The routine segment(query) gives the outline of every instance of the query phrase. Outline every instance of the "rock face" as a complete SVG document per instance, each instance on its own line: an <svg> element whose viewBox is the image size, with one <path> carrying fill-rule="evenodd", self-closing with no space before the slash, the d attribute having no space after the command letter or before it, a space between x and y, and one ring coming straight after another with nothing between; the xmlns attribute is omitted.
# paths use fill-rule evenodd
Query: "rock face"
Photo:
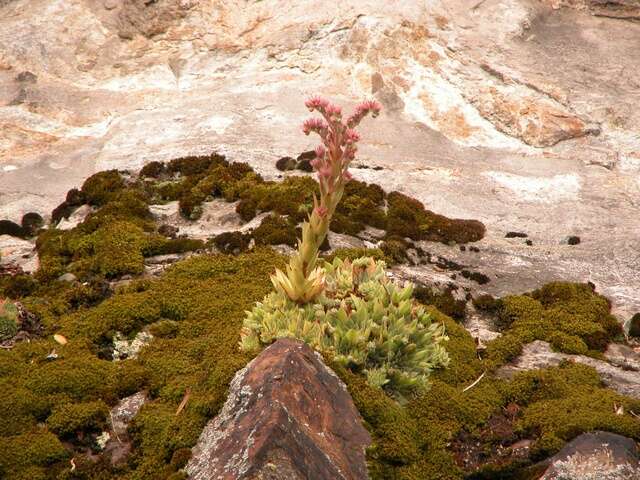
<svg viewBox="0 0 640 480"><path fill-rule="evenodd" d="M219 415L207 425L193 451L193 456L185 469L192 480L252 479L293 480L313 479L318 480L367 479L367 474L364 450L371 440L343 383L324 364L320 356L302 342L290 339L281 339L266 349L246 367L237 373L230 386L229 397Z"/></svg>
<svg viewBox="0 0 640 480"><path fill-rule="evenodd" d="M13 271L30 273L36 271L39 265L34 243L27 240L21 239L7 235L0 235L0 273L5 271L9 272Z"/></svg>
<svg viewBox="0 0 640 480"><path fill-rule="evenodd" d="M555 8L565 7L576 8L587 11L596 16L608 17L625 20L640 20L640 2L637 0L551 0L552 4Z"/></svg>
<svg viewBox="0 0 640 480"><path fill-rule="evenodd" d="M607 432L596 431L596 432L582 434L567 444L563 449L550 459L544 462L548 466L539 480L635 480L640 479L640 456L637 445L633 440L623 436Z"/></svg>
<svg viewBox="0 0 640 480"><path fill-rule="evenodd" d="M16 221L29 210L47 214L64 199L65 192L99 169L138 169L143 163L218 150L233 160L246 161L269 178L279 174L274 162L285 156L294 157L316 145L298 130L307 112L302 101L308 94L321 93L346 106L371 95L384 104L383 115L365 124L358 162L378 169L355 169L354 177L414 196L432 210L449 217L478 219L487 226L487 236L479 243L480 253L459 253L455 247L438 246L442 254L490 276L487 292L496 295L530 290L552 280L591 281L613 301L614 311L626 319L640 310L640 282L637 211L640 204L640 112L637 108L640 24L638 0L487 0L470 3L464 0L404 1L377 0L292 2L285 0L5 0L0 3L0 217ZM508 231L526 231L533 246L503 236ZM569 234L581 237L580 245L561 245Z"/></svg>
<svg viewBox="0 0 640 480"><path fill-rule="evenodd" d="M104 449L109 456L113 464L121 463L129 453L131 449L131 440L128 433L128 426L148 399L146 392L138 392L130 396L122 399L118 403L110 412L110 430L107 442Z"/></svg>

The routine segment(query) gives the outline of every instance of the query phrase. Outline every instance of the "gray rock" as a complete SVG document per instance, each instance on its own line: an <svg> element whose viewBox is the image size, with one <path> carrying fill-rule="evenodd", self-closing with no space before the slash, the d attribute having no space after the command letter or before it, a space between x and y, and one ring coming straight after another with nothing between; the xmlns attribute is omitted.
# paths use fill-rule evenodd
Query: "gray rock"
<svg viewBox="0 0 640 480"><path fill-rule="evenodd" d="M328 240L332 251L336 249L343 248L364 248L365 246L364 242L360 239L351 235L334 233L335 232L329 232L328 236Z"/></svg>
<svg viewBox="0 0 640 480"><path fill-rule="evenodd" d="M142 348L150 342L154 338L151 334L145 331L142 331L137 333L133 339L129 340L119 332L116 332L113 338L113 343L114 347L113 354L113 360L118 361L128 359L135 359Z"/></svg>
<svg viewBox="0 0 640 480"><path fill-rule="evenodd" d="M539 480L640 480L640 456L635 441L629 438L609 432L596 431L582 434L570 442L559 452L543 464L549 465Z"/></svg>
<svg viewBox="0 0 640 480"><path fill-rule="evenodd" d="M35 272L38 268L39 262L38 256L33 242L28 240L21 239L7 235L0 235L0 270L10 270L14 269L29 273Z"/></svg>
<svg viewBox="0 0 640 480"><path fill-rule="evenodd" d="M147 393L142 391L120 400L116 406L110 411L109 420L110 429L101 435L103 446L103 451L114 465L122 463L126 458L132 448L131 438L128 433L128 426L138 413L142 407L148 400Z"/></svg>
<svg viewBox="0 0 640 480"><path fill-rule="evenodd" d="M68 272L58 277L58 279L56 280L64 282L70 282L68 283L74 282L78 279L77 278L74 274Z"/></svg>
<svg viewBox="0 0 640 480"><path fill-rule="evenodd" d="M142 391L120 400L116 406L112 409L109 417L111 429L115 434L120 436L125 435L129 424L137 414L142 406L145 404L148 398L146 392Z"/></svg>
<svg viewBox="0 0 640 480"><path fill-rule="evenodd" d="M626 345L612 343L607 348L604 354L607 361L614 365L622 368L626 370L640 371L640 353L633 348Z"/></svg>

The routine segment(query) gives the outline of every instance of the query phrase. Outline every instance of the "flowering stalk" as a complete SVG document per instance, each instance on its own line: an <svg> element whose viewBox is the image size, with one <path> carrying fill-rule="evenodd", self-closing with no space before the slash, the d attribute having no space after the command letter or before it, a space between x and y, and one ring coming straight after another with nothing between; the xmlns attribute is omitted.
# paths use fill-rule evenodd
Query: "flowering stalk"
<svg viewBox="0 0 640 480"><path fill-rule="evenodd" d="M320 187L320 198L314 196L312 213L302 227L302 238L298 243L298 251L292 256L285 273L277 269L271 279L275 288L293 301L300 303L306 303L315 299L324 290L324 274L322 269L316 266L320 246L326 237L332 217L339 202L343 195L346 183L352 178L348 169L355 156L360 137L355 128L369 113L375 118L379 114L381 107L376 101L366 101L358 105L352 115L343 121L341 108L320 97L312 97L304 103L311 112L316 111L321 114L322 118L310 118L303 123L303 132L307 135L313 132L320 136L323 143L316 148L316 157L311 163L317 174Z"/></svg>

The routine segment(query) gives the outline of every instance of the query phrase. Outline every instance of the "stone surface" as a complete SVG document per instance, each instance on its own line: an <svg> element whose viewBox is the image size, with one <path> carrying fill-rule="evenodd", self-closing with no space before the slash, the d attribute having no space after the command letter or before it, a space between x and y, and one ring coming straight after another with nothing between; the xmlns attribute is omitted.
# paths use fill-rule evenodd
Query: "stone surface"
<svg viewBox="0 0 640 480"><path fill-rule="evenodd" d="M73 274L68 272L64 274L63 274L57 278L58 281L67 282L72 283L70 282L75 282L77 279L76 275Z"/></svg>
<svg viewBox="0 0 640 480"><path fill-rule="evenodd" d="M553 8L567 7L587 11L593 15L631 21L640 20L640 2L637 0L544 0L551 4Z"/></svg>
<svg viewBox="0 0 640 480"><path fill-rule="evenodd" d="M581 363L593 367L599 374L604 384L619 393L640 400L640 370L628 370L628 366L616 366L608 362L581 355L566 354L553 351L549 343L537 340L525 346L522 352L515 360L499 369L497 375L508 378L521 371L545 368L558 365L563 361L571 361Z"/></svg>
<svg viewBox="0 0 640 480"><path fill-rule="evenodd" d="M242 370L237 373L230 386L228 398L219 415L207 425L193 450L193 456L185 468L191 480L239 480L243 479L300 480L312 478L316 480L363 479L367 478L364 450L370 443L370 436L361 423L361 419L344 385L323 362L321 357L301 341L290 339L280 339L265 350Z"/></svg>
<svg viewBox="0 0 640 480"><path fill-rule="evenodd" d="M6 235L0 235L0 272L4 270L8 271L13 269L20 270L27 273L34 272L38 267L38 257L35 251L35 246L33 242Z"/></svg>
<svg viewBox="0 0 640 480"><path fill-rule="evenodd" d="M89 214L93 211L92 207L89 205L82 205L72 212L70 216L66 218L61 219L55 227L60 230L69 230L75 227L84 221Z"/></svg>
<svg viewBox="0 0 640 480"><path fill-rule="evenodd" d="M151 334L145 331L141 331L136 334L134 338L130 340L119 332L115 332L113 339L113 360L118 361L128 359L136 359L141 349L150 342L154 338Z"/></svg>
<svg viewBox="0 0 640 480"><path fill-rule="evenodd" d="M640 371L640 355L638 347L633 348L629 346L621 344L612 343L607 348L604 354L607 361L614 365L627 370Z"/></svg>
<svg viewBox="0 0 640 480"><path fill-rule="evenodd" d="M560 452L543 463L548 466L539 480L640 480L640 456L636 442L629 438L609 432L597 431L580 435L564 446Z"/></svg>
<svg viewBox="0 0 640 480"><path fill-rule="evenodd" d="M177 201L161 205L151 205L150 210L159 222L177 229L176 236L186 235L190 238L206 240L221 233L239 230L245 231L258 226L264 215L260 215L245 224L235 210L237 202L227 202L221 199L215 199L202 204L202 215L196 220L192 221L186 219L180 215Z"/></svg>
<svg viewBox="0 0 640 480"><path fill-rule="evenodd" d="M437 247L492 278L486 289L493 294L528 291L550 280L592 281L613 302L614 312L625 319L640 310L640 282L637 211L640 204L640 112L637 108L640 27L637 0L482 0L471 4L464 0L404 1L373 0L343 1L227 0L14 0L0 4L0 217L18 221L28 210L46 214L64 199L65 193L95 171L110 168L138 168L145 162L217 150L235 160L247 161L270 179L276 176L275 160L314 148L316 142L299 133L299 123L308 113L301 102L309 93L322 93L348 106L363 97L374 96L385 105L381 118L364 123L359 162L379 169L355 169L355 177L418 197L432 210L453 218L476 218L489 228L479 254L454 252L455 247ZM528 231L533 247L503 236L511 231ZM580 235L581 245L560 245L566 235Z"/></svg>
<svg viewBox="0 0 640 480"><path fill-rule="evenodd" d="M130 438L127 430L129 425L142 407L147 402L148 397L146 392L142 391L120 400L116 406L111 409L109 419L110 431L102 433L105 439L104 451L109 457L113 464L117 464L122 462L130 452L132 447Z"/></svg>

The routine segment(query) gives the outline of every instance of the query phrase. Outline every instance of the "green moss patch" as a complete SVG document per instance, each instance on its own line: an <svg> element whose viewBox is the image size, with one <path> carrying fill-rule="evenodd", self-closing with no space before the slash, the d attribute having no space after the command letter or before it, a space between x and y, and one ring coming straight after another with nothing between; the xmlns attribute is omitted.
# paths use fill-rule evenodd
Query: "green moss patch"
<svg viewBox="0 0 640 480"><path fill-rule="evenodd" d="M257 245L279 245L284 244L295 247L301 234L301 230L297 228L297 224L290 219L282 216L270 215L263 219L259 227L252 232Z"/></svg>
<svg viewBox="0 0 640 480"><path fill-rule="evenodd" d="M591 285L560 282L554 282L528 294L505 297L496 302L484 301L479 306L485 306L495 314L497 326L503 330L503 335L490 343L487 347L487 357L494 365L500 365L510 360L519 354L525 344L535 340L542 340L550 342L554 348L565 353L582 354L599 357L610 341L622 334L622 328L610 311L610 305L607 299L596 293Z"/></svg>
<svg viewBox="0 0 640 480"><path fill-rule="evenodd" d="M284 266L284 259L270 249L258 249L252 253L239 256L205 255L190 258L173 266L159 280L134 282L96 306L47 314L48 333L61 333L70 341L66 346L59 345L49 338L18 344L10 351L0 350L0 443L21 445L22 438L45 439L45 454L16 455L14 446L10 448L11 455L0 453L0 466L17 478L36 468L54 465L44 470L45 479L54 479L69 467L68 459L72 452L62 447L60 440L86 446L105 425L109 410L120 398L145 388L150 392L151 400L138 415L132 428L135 450L130 463L124 468L125 478L168 479L184 462L173 455L193 445L207 421L218 411L225 399L227 386L234 374L251 359L238 348L240 328L245 311L272 289L269 276L275 268ZM130 337L148 325L159 336L143 349L138 359L116 362L99 358L117 330ZM191 393L188 404L178 417L176 411L188 388ZM24 302L32 308L47 298L28 297ZM102 478L115 478L116 470L106 469ZM46 359L53 349L58 358Z"/></svg>
<svg viewBox="0 0 640 480"><path fill-rule="evenodd" d="M484 225L477 220L461 220L448 218L425 209L422 203L398 192L392 192L387 197L388 204L387 231L389 235L396 235L410 238L414 240L427 240L448 243L452 242L461 243L475 242L483 238L485 231Z"/></svg>

